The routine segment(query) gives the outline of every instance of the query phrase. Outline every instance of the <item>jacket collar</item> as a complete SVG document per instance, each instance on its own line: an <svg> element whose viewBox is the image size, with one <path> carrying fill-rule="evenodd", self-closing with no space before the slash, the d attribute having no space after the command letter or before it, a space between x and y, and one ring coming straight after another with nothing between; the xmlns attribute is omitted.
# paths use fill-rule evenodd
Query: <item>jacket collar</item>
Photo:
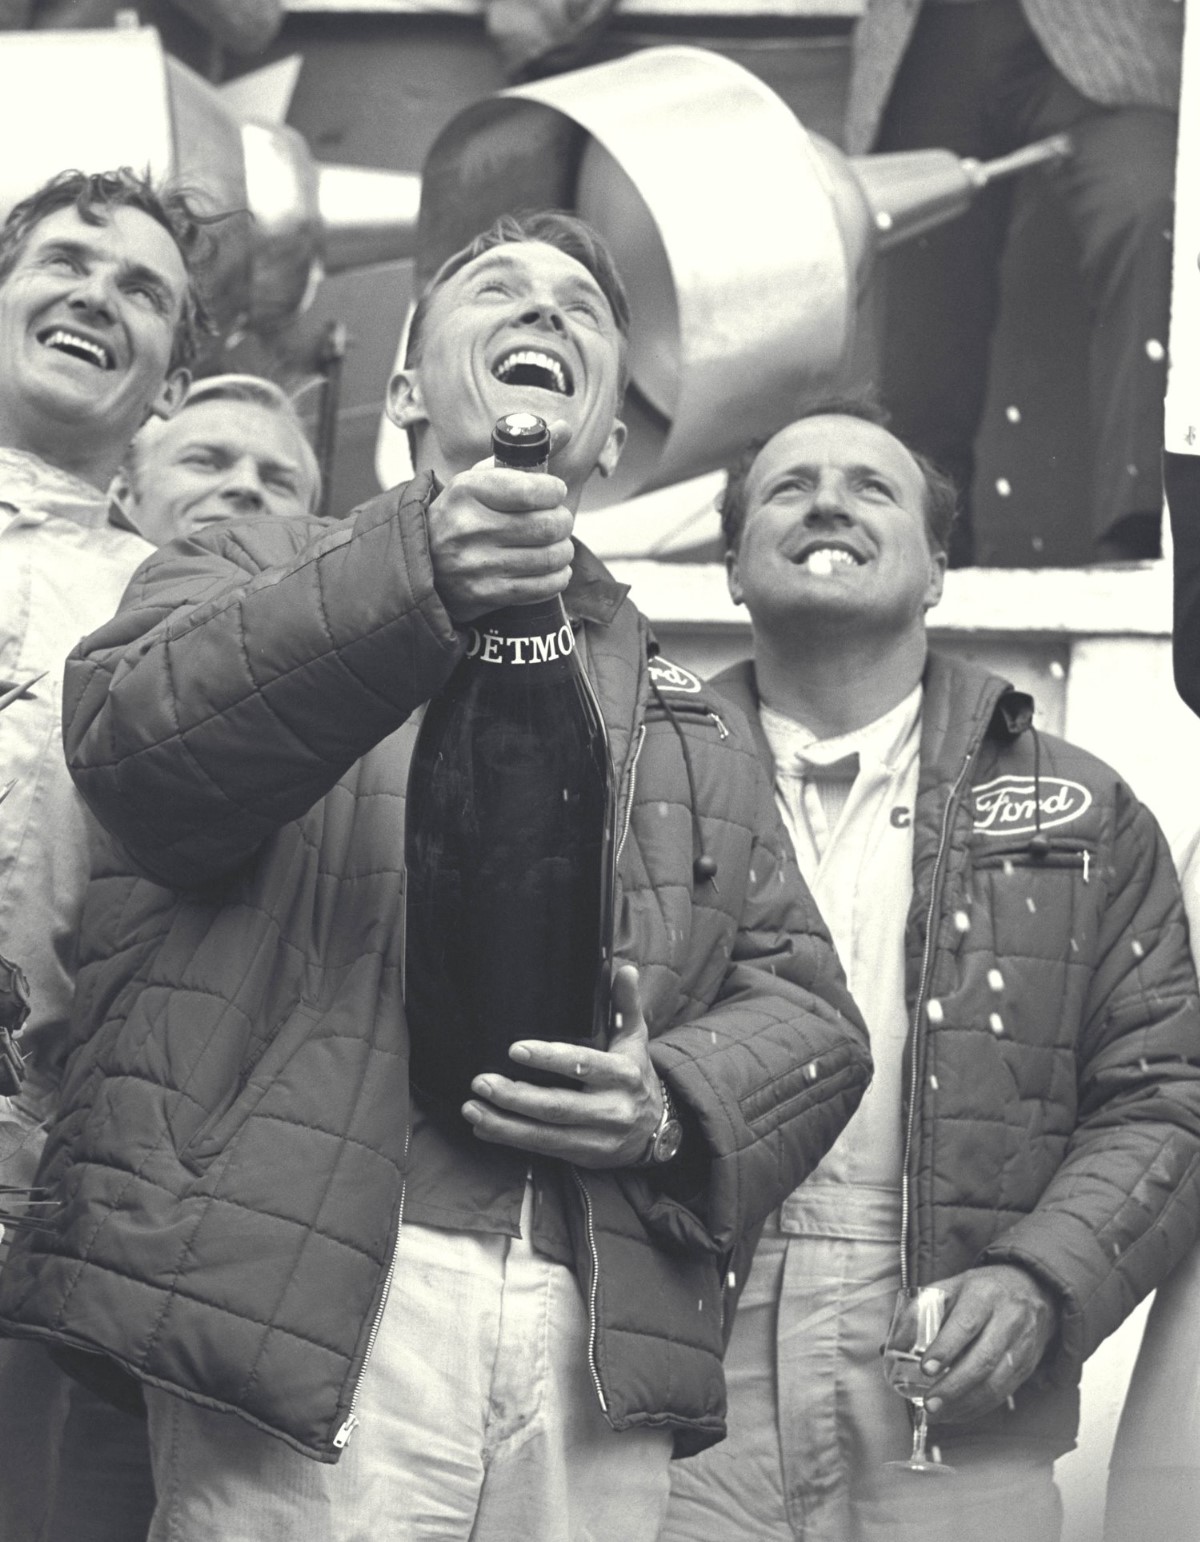
<svg viewBox="0 0 1200 1542"><path fill-rule="evenodd" d="M0 446L0 501L28 520L38 522L49 516L63 517L85 527L102 527L107 521L107 501L105 495L83 480L48 463L33 453Z"/></svg>
<svg viewBox="0 0 1200 1542"><path fill-rule="evenodd" d="M617 582L601 561L577 538L574 542L575 553L571 578L563 597L569 614L607 626L613 618L630 591L630 586Z"/></svg>
<svg viewBox="0 0 1200 1542"><path fill-rule="evenodd" d="M937 776L954 777L965 756L987 736L1003 743L1013 740L1031 726L1034 705L1032 697L1013 688L1007 681L982 667L930 650L923 678L924 691L920 757L922 766L932 768ZM741 708L749 723L760 757L773 774L773 758L759 719L759 700L753 659L743 660L714 677L713 685Z"/></svg>

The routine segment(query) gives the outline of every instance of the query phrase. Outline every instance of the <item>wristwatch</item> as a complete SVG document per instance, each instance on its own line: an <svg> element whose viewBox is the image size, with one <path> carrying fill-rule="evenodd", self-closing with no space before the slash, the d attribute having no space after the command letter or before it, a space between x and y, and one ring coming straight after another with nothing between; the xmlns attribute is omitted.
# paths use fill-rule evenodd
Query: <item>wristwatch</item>
<svg viewBox="0 0 1200 1542"><path fill-rule="evenodd" d="M673 1160L679 1152L683 1137L683 1128L667 1085L660 1081L663 1103L659 1122L646 1151L634 1165L638 1167L653 1167L663 1165Z"/></svg>

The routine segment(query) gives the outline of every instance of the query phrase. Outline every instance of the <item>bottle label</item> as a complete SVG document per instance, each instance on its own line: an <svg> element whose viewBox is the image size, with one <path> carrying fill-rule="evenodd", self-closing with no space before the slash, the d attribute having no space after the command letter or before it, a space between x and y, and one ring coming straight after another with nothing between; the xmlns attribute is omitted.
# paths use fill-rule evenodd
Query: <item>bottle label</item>
<svg viewBox="0 0 1200 1542"><path fill-rule="evenodd" d="M488 629L468 628L465 657L486 664L520 666L550 663L569 657L575 650L575 638L571 626L565 621L554 629L530 634L513 634Z"/></svg>

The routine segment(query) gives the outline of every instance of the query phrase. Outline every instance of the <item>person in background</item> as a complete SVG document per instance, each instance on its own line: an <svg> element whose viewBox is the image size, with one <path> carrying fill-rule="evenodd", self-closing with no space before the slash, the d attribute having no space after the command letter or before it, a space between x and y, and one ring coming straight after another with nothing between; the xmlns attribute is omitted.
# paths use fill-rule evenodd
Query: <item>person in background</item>
<svg viewBox="0 0 1200 1542"><path fill-rule="evenodd" d="M1094 553L1098 560L1135 560L1159 555L1162 491L1159 469L1170 289L1173 192L1184 7L1178 0L868 0L854 33L844 141L851 154L939 147L987 160L1051 133L1069 130L1073 153L1050 174L1078 242L1078 270L1091 321L1089 368ZM985 189L965 215L888 255L881 389L903 438L944 465L969 498L974 466L972 443L983 411L991 337L998 309L1000 260L1010 224L1012 183ZM952 566L972 560L970 520L960 519L951 543Z"/></svg>
<svg viewBox="0 0 1200 1542"><path fill-rule="evenodd" d="M1145 1536L1157 1542L1193 1542L1200 1505L1200 1424L1197 1400L1200 1378L1200 1247L1193 1249L1158 1290L1149 1313L1111 1455L1103 1542L1138 1542ZM1163 476L1172 534L1173 580L1173 667L1177 691L1190 710L1200 717L1200 455L1164 449ZM1199 829L1175 851L1194 955L1200 940L1200 833Z"/></svg>
<svg viewBox="0 0 1200 1542"><path fill-rule="evenodd" d="M675 1469L667 1542L785 1542L1056 1542L1062 1520L1052 1463L1075 1443L1082 1362L1187 1251L1200 1225L1200 1008L1175 869L1156 821L1109 766L1034 726L1034 701L984 669L929 650L925 615L940 599L956 493L948 479L889 431L869 400L819 401L733 466L722 505L730 594L751 613L755 656L713 682L751 716L801 868L828 923L871 1034L876 1080L834 1150L767 1223L727 1351L730 1440ZM906 1405L887 1383L880 1354L898 1289L933 1285L947 1296L945 1321L923 1356L933 1443L957 1477L941 1480L885 1467L908 1456L913 1437Z"/></svg>
<svg viewBox="0 0 1200 1542"><path fill-rule="evenodd" d="M826 1152L870 1077L866 1041L825 930L795 870L746 724L689 674L656 657L647 626L610 575L570 534L585 482L620 456L628 301L605 246L580 220L547 214L500 221L438 270L413 316L407 364L389 386L389 412L416 442L416 477L338 521L249 519L208 528L147 562L115 618L75 651L64 705L69 764L105 831L85 912L74 1057L39 1179L68 1203L51 1232L19 1237L0 1285L3 1329L57 1344L87 1376L144 1391L158 1496L154 1542L347 1541L382 1529L413 1539L654 1539L666 1504L669 1455L719 1441L725 1430L721 1354L729 1298L753 1229ZM436 1122L410 1101L402 988L405 790L418 713L463 658L471 622L491 610L563 594L606 721L619 792L613 1035L604 1049L518 1040L511 1075L480 1075L453 1123ZM549 472L517 472L491 463L493 423L515 410L545 416L555 433ZM558 1071L569 1085L533 1086L524 1068Z"/></svg>
<svg viewBox="0 0 1200 1542"><path fill-rule="evenodd" d="M0 231L0 742L0 948L29 979L31 1014L18 1040L27 1067L23 1086L0 1104L7 1131L20 1131L16 1149L0 1150L0 1179L17 1187L32 1184L45 1123L55 1111L74 985L77 935L89 867L89 817L65 767L60 726L63 661L82 633L111 617L133 572L153 549L134 534L113 529L106 519L106 490L134 434L151 416L171 414L182 398L205 317L195 275L200 233L185 199L124 170L93 175L65 171L14 207ZM42 1542L46 1537L127 1541L146 1525L152 1503L146 1463L125 1457L146 1445L141 1427L106 1408L102 1419L84 1390L72 1386L37 1344L0 1341L0 1514L5 1542ZM59 1473L60 1445L68 1416L92 1425L92 1438L71 1442Z"/></svg>
<svg viewBox="0 0 1200 1542"><path fill-rule="evenodd" d="M320 500L320 473L316 458L292 401L280 387L260 377L240 373L206 377L192 384L177 413L168 420L153 418L135 437L109 491L121 522L158 546L229 519L258 514L286 517L315 514Z"/></svg>

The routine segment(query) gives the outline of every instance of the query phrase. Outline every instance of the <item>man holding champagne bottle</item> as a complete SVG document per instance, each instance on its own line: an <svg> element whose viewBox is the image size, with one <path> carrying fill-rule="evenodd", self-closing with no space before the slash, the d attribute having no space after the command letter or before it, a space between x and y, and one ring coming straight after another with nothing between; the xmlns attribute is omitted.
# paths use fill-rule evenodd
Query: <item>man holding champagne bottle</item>
<svg viewBox="0 0 1200 1542"><path fill-rule="evenodd" d="M391 386L391 413L414 439L416 478L339 521L250 521L212 528L149 561L114 622L81 644L69 668L65 742L77 782L107 831L85 915L75 1054L40 1180L70 1200L54 1233L19 1244L0 1289L2 1327L52 1342L79 1373L147 1406L159 1501L151 1538L344 1542L365 1536L562 1541L600 1534L651 1542L665 1509L669 1456L698 1450L724 1436L723 1333L757 1225L823 1156L857 1104L870 1071L865 1037L824 928L793 866L746 723L688 672L658 659L645 621L570 531L585 480L618 458L627 302L606 250L579 220L548 215L503 220L439 270L416 312L408 364ZM420 710L449 680L481 615L561 594L608 732L616 802L612 1025L608 1043L552 1042L536 1020L448 1119L410 1100L404 991L405 787ZM494 466L489 447L496 418L519 411L551 421L549 472ZM556 1074L553 1086L524 1080L528 1068Z"/></svg>

